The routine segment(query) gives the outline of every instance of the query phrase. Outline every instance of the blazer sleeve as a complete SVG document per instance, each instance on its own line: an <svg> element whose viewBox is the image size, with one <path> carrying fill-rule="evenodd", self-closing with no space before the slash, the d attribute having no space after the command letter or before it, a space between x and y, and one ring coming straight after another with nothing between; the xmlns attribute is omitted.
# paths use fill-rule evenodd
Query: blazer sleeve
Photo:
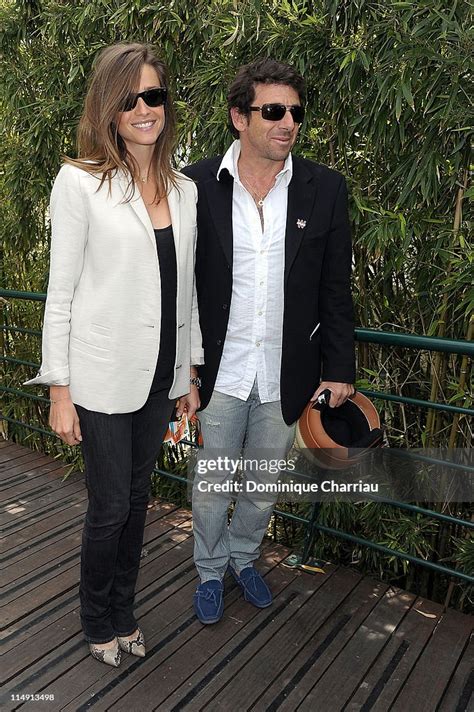
<svg viewBox="0 0 474 712"><path fill-rule="evenodd" d="M191 352L190 365L204 365L204 352L202 342L202 336L200 327L197 295L195 279L195 264L196 252L197 228L194 235L193 256L193 291L192 298L191 321ZM193 182L193 197L195 204L197 201L197 187Z"/></svg>
<svg viewBox="0 0 474 712"><path fill-rule="evenodd" d="M42 363L37 377L25 382L25 385L69 385L69 340L72 304L75 291L82 271L88 231L88 219L81 184L82 170L66 164L60 170L53 186L50 202L51 236L50 269L42 337Z"/></svg>
<svg viewBox="0 0 474 712"><path fill-rule="evenodd" d="M351 277L352 249L348 209L347 188L345 179L341 177L334 207L330 231L323 259L320 287L320 326L322 361L322 380L350 383L354 383L355 379L354 317L351 290Z"/></svg>

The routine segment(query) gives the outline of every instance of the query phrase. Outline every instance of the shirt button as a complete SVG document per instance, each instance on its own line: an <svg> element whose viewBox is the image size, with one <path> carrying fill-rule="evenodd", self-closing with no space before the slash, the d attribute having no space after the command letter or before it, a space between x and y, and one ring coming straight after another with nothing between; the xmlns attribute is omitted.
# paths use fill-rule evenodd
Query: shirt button
<svg viewBox="0 0 474 712"><path fill-rule="evenodd" d="M217 339L216 343L219 347L222 343L222 340L221 339Z"/></svg>
<svg viewBox="0 0 474 712"><path fill-rule="evenodd" d="M257 341L256 344L257 347L260 347L261 344L262 343Z"/></svg>
<svg viewBox="0 0 474 712"><path fill-rule="evenodd" d="M229 309L228 308L228 304L226 303L225 303L222 305L222 309L225 310Z"/></svg>
<svg viewBox="0 0 474 712"><path fill-rule="evenodd" d="M263 248L261 251L260 249L260 254L264 254L265 252L265 251Z"/></svg>
<svg viewBox="0 0 474 712"><path fill-rule="evenodd" d="M264 281L262 281L264 280L260 281L260 286L263 286L264 285Z"/></svg>
<svg viewBox="0 0 474 712"><path fill-rule="evenodd" d="M258 314L260 316L264 313L261 311L259 311Z"/></svg>

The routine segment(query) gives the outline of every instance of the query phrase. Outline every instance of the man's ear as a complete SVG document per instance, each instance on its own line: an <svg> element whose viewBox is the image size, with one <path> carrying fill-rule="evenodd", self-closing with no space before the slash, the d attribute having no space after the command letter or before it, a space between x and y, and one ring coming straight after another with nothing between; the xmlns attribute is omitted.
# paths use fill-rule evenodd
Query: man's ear
<svg viewBox="0 0 474 712"><path fill-rule="evenodd" d="M237 107L232 107L230 110L230 114L232 122L236 130L240 132L244 131L248 126L248 117L244 114L239 111Z"/></svg>

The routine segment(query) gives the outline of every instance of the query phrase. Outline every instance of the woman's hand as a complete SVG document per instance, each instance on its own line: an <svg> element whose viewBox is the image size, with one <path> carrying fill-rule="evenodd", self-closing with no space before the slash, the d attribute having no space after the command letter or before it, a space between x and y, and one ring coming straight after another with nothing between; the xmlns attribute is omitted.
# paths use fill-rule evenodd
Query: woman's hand
<svg viewBox="0 0 474 712"><path fill-rule="evenodd" d="M189 419L197 410L200 406L199 389L194 385L190 385L190 393L183 396L177 401L176 408L176 413L178 417L180 417L185 411Z"/></svg>
<svg viewBox="0 0 474 712"><path fill-rule="evenodd" d="M78 415L69 393L69 388L65 386L50 387L50 394L51 404L49 418L49 424L52 430L68 445L76 445L80 443L82 439Z"/></svg>

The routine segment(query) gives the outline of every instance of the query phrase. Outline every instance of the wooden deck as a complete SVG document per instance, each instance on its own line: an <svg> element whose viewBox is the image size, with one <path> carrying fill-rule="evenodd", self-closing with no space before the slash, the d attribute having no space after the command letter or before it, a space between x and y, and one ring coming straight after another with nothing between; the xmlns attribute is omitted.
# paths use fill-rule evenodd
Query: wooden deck
<svg viewBox="0 0 474 712"><path fill-rule="evenodd" d="M147 523L143 558L137 590L138 615L147 640L146 659L125 656L119 669L111 669L91 658L81 634L78 610L78 584L81 528L87 502L81 474L75 473L62 483L63 464L19 445L3 442L0 446L1 476L2 576L3 698L1 708L76 712L108 710L134 712L154 710L169 712L207 710L213 712L322 711L460 712L472 709L473 661L472 618L451 610L444 613L439 605L363 576L355 571L328 564L324 574L313 575L284 568L279 562L289 553L281 546L267 543L260 564L275 595L274 604L261 612L245 602L231 579L226 581L225 614L219 625L202 626L193 615L192 596L197 581L192 558L192 513L163 502L151 505ZM50 698L24 701L26 695L36 695Z"/></svg>

